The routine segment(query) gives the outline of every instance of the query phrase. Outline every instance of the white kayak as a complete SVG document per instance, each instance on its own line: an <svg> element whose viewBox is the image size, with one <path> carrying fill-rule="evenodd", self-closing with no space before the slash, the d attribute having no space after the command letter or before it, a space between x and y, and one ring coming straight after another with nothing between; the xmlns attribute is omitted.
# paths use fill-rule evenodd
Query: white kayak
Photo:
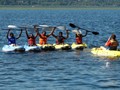
<svg viewBox="0 0 120 90"><path fill-rule="evenodd" d="M25 51L32 52L40 52L41 50L41 48L37 46L34 46L24 45Z"/></svg>
<svg viewBox="0 0 120 90"><path fill-rule="evenodd" d="M14 52L12 51L19 52L24 52L25 50L26 49L22 46L16 45L10 44L12 45L4 45L2 49L3 52Z"/></svg>

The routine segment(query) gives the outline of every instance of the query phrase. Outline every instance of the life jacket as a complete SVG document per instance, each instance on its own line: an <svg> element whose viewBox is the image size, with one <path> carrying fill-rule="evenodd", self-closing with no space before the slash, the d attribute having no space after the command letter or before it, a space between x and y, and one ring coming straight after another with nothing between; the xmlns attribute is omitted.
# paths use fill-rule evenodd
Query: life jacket
<svg viewBox="0 0 120 90"><path fill-rule="evenodd" d="M117 50L118 42L115 40L108 40L105 44L105 46L109 46L109 50Z"/></svg>
<svg viewBox="0 0 120 90"><path fill-rule="evenodd" d="M118 42L114 40L108 40L105 44L105 46L108 46L113 47L111 46L115 47L118 46Z"/></svg>
<svg viewBox="0 0 120 90"><path fill-rule="evenodd" d="M58 36L56 42L56 44L63 44L64 42L64 37L62 36Z"/></svg>
<svg viewBox="0 0 120 90"><path fill-rule="evenodd" d="M31 46L36 45L36 43L35 38L30 37L28 40L28 44Z"/></svg>
<svg viewBox="0 0 120 90"><path fill-rule="evenodd" d="M39 43L42 44L40 45L47 44L47 36L46 36L42 34L41 35L42 38L39 39Z"/></svg>
<svg viewBox="0 0 120 90"><path fill-rule="evenodd" d="M82 44L82 36L80 37L81 36L77 37L76 38L76 43L78 44Z"/></svg>
<svg viewBox="0 0 120 90"><path fill-rule="evenodd" d="M12 44L16 44L16 38L14 37L9 37L8 39L8 43L9 45Z"/></svg>
<svg viewBox="0 0 120 90"><path fill-rule="evenodd" d="M118 46L118 42L115 40L110 40L111 42L110 46L117 47Z"/></svg>

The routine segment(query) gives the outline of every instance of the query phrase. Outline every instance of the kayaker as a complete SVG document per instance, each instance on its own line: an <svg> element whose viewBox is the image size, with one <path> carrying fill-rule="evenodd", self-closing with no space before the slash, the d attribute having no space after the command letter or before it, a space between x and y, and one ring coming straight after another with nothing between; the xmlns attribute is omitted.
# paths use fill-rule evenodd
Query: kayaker
<svg viewBox="0 0 120 90"><path fill-rule="evenodd" d="M31 46L35 46L36 44L36 40L35 40L37 36L37 34L34 36L32 33L30 34L29 35L27 29L24 30L26 30L26 34L28 41L28 45Z"/></svg>
<svg viewBox="0 0 120 90"><path fill-rule="evenodd" d="M59 32L59 35L57 36L53 34L52 35L55 39L56 37L56 44L64 44L64 40L68 38L69 37L69 33L67 29L66 31L66 37L64 37L62 32Z"/></svg>
<svg viewBox="0 0 120 90"><path fill-rule="evenodd" d="M53 31L57 28L55 26L50 33L51 34L46 34L46 31L43 31L41 35L38 30L37 28L36 31L37 35L38 34L40 38L39 39L39 44L42 45L47 44L47 40L49 36L50 36L55 32Z"/></svg>
<svg viewBox="0 0 120 90"><path fill-rule="evenodd" d="M16 40L20 38L22 33L22 28L21 31L18 37L15 37L13 33L9 31L11 31L11 29L9 29L7 33L8 44L11 45L16 45Z"/></svg>
<svg viewBox="0 0 120 90"><path fill-rule="evenodd" d="M117 42L116 36L117 35L113 34L111 36L105 44L105 46L108 46L109 48L109 50L117 50L117 48L119 45L118 40Z"/></svg>
<svg viewBox="0 0 120 90"><path fill-rule="evenodd" d="M87 30L85 34L85 36L84 34L83 36L81 31L77 31L76 35L75 33L76 37L76 44L82 44L83 42L82 43L82 38L86 36L87 34Z"/></svg>

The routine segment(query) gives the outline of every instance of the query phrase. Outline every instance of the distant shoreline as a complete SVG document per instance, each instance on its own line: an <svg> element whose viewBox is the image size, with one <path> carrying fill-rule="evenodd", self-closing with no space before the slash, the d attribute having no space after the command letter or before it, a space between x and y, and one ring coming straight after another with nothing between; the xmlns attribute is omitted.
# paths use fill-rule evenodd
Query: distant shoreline
<svg viewBox="0 0 120 90"><path fill-rule="evenodd" d="M53 7L54 6L49 7L51 6L46 7L48 6L28 6L20 5L22 6L14 5L15 6L7 5L6 6L0 5L0 10L120 10L120 7L108 7L94 6L83 6L77 7L79 6L75 7L77 6L55 6Z"/></svg>

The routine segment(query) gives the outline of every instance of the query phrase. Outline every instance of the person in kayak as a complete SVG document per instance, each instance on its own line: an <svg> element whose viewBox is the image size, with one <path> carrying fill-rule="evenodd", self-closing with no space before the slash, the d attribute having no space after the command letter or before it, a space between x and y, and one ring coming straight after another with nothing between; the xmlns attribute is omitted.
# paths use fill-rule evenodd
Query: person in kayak
<svg viewBox="0 0 120 90"><path fill-rule="evenodd" d="M118 40L117 42L116 36L117 35L113 34L111 36L105 44L105 46L109 47L109 50L117 50L117 48L119 45Z"/></svg>
<svg viewBox="0 0 120 90"><path fill-rule="evenodd" d="M15 37L13 33L9 31L12 29L9 29L7 33L8 44L11 45L16 45L16 40L20 38L22 33L22 28L21 31L18 37Z"/></svg>
<svg viewBox="0 0 120 90"><path fill-rule="evenodd" d="M26 29L26 34L28 41L28 45L31 46L36 46L36 40L35 40L38 35L36 33L35 37L33 34L28 34L28 32L26 28L25 31Z"/></svg>
<svg viewBox="0 0 120 90"><path fill-rule="evenodd" d="M82 32L81 31L77 31L75 35L76 37L76 44L82 44L83 43L82 38L86 36L88 32L87 30L85 34L86 35L82 35Z"/></svg>
<svg viewBox="0 0 120 90"><path fill-rule="evenodd" d="M36 27L36 33L38 34L39 38L39 44L42 45L47 44L47 41L48 37L49 37L53 34L55 29L57 28L55 27L51 29L53 30L49 33L51 34L46 34L46 31L43 31L41 35Z"/></svg>
<svg viewBox="0 0 120 90"><path fill-rule="evenodd" d="M66 37L64 37L62 32L59 32L59 35L57 36L53 34L52 35L55 39L56 37L56 44L60 45L58 44L64 44L64 40L68 38L69 37L69 33L67 29L66 31Z"/></svg>

